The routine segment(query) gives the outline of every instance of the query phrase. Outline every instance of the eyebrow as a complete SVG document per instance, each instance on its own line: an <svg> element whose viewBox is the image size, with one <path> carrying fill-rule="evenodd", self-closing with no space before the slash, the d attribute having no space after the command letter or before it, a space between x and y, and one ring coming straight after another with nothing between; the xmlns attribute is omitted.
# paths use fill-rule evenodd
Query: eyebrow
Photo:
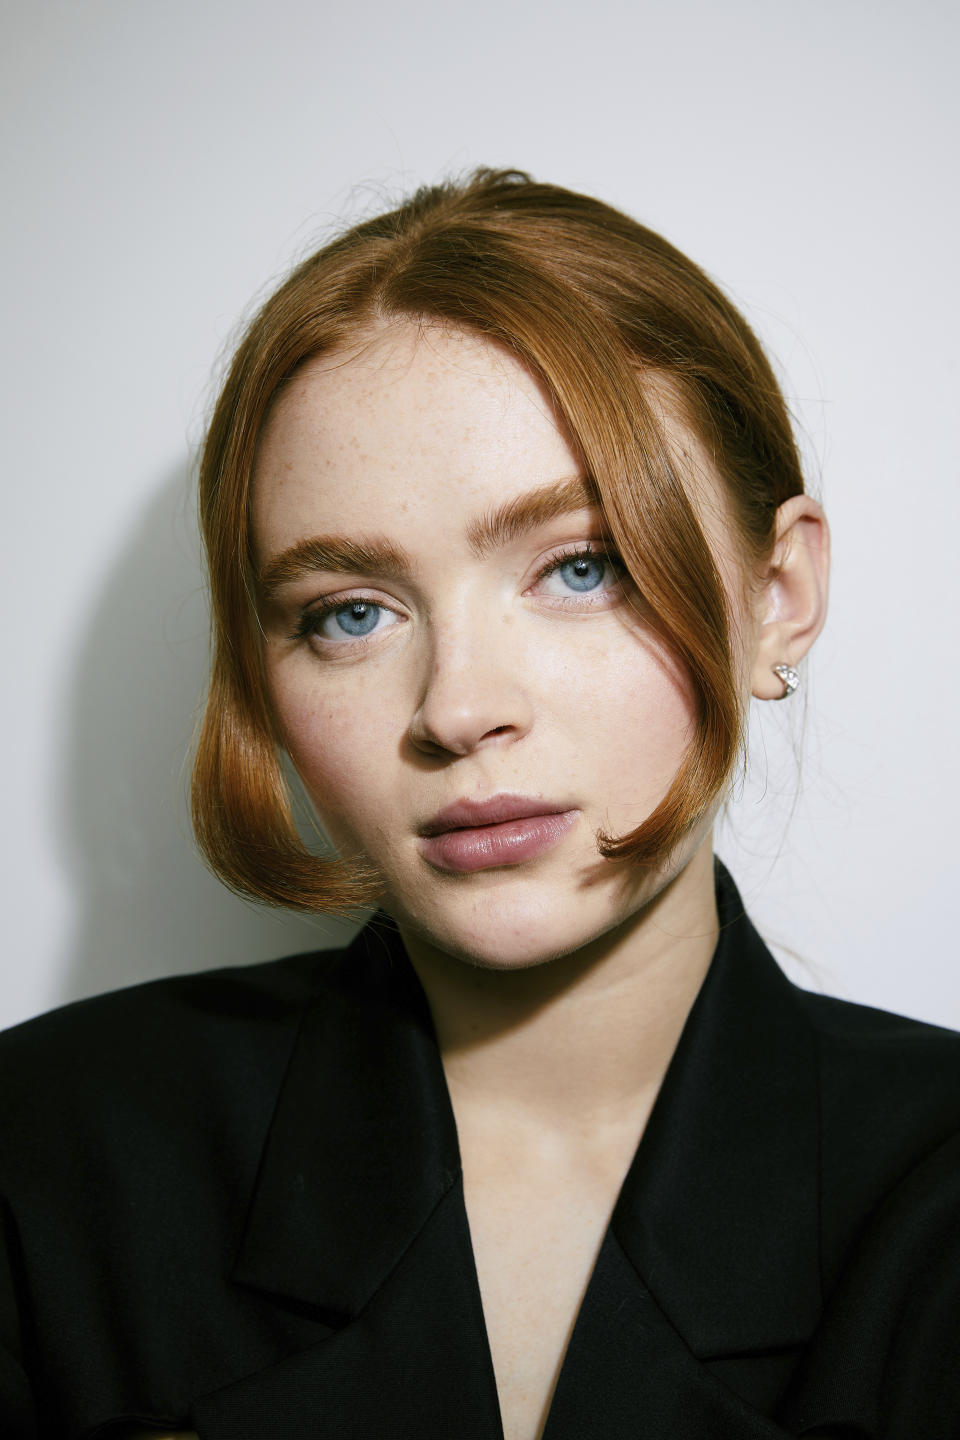
<svg viewBox="0 0 960 1440"><path fill-rule="evenodd" d="M375 573L390 579L403 579L411 573L413 565L408 552L385 537L372 535L354 540L341 535L322 535L301 540L265 562L258 575L261 597L269 602L279 588L318 571L341 573ZM593 482L586 477L578 475L540 486L497 507L469 523L466 533L470 549L480 558L511 543L553 519L585 509L599 507L599 495Z"/></svg>

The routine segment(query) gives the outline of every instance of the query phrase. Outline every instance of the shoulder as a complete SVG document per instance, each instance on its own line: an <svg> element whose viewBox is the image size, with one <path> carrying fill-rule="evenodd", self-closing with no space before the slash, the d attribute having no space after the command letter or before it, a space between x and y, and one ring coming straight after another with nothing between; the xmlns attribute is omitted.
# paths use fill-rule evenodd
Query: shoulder
<svg viewBox="0 0 960 1440"><path fill-rule="evenodd" d="M937 1126L960 1127L960 1033L929 1023L866 1006L800 990L796 994L816 1037L820 1058L824 1100L836 1113L845 1112L852 1121L910 1126L921 1122L926 1113Z"/></svg>
<svg viewBox="0 0 960 1440"><path fill-rule="evenodd" d="M227 1285L226 1273L237 1252L276 1107L306 1018L342 991L352 952L342 949L151 982L62 1007L0 1035L0 1371L42 1358L46 1371L35 1383L39 1395L66 1405L77 1433L106 1416L128 1413L131 1376L138 1390L131 1414L180 1416L192 1388L210 1388L244 1364L258 1368L273 1341L257 1300ZM7 1393L0 1373L0 1411Z"/></svg>
<svg viewBox="0 0 960 1440"><path fill-rule="evenodd" d="M797 994L809 1021L827 1045L832 1045L861 1057L902 1057L909 1061L928 1059L933 1062L956 1063L960 1058L960 1032L925 1021L870 1006L797 988Z"/></svg>
<svg viewBox="0 0 960 1440"><path fill-rule="evenodd" d="M940 1437L955 1434L960 1413L960 1377L955 1360L960 1337L960 1034L937 1026L863 1006L804 994L802 1001L816 1032L820 1056L820 1257L825 1310L799 1375L791 1410L817 1432Z"/></svg>
<svg viewBox="0 0 960 1440"><path fill-rule="evenodd" d="M181 1032L201 1031L205 1034L254 1022L282 1020L311 1000L343 952L333 950L307 953L247 966L228 967L156 979L65 1004L0 1033L0 1066L54 1061L59 1053L84 1052L89 1045L107 1042L110 1052L125 1050L135 1035L138 1041L154 1032L167 1036L171 1023Z"/></svg>
<svg viewBox="0 0 960 1440"><path fill-rule="evenodd" d="M717 861L717 900L722 936L715 958L724 1017L741 1048L748 1043L762 1056L761 1072L769 1076L789 1066L805 1071L811 1061L817 1073L816 1102L827 1130L888 1151L903 1150L905 1158L929 1148L960 1127L960 1033L881 1009L804 990L787 978L748 916L728 871Z"/></svg>
<svg viewBox="0 0 960 1440"><path fill-rule="evenodd" d="M928 1236L948 1217L948 1228L956 1232L960 1205L960 1033L866 1006L799 991L799 1001L814 1032L818 1055L820 1160L822 1204L822 1259L826 1277L836 1277L885 1212L926 1217ZM960 1252L950 1262L960 1275ZM891 1262L899 1247L888 1252Z"/></svg>
<svg viewBox="0 0 960 1440"><path fill-rule="evenodd" d="M138 1135L156 1144L157 1135L204 1125L224 1125L229 1115L244 1114L255 1124L279 1085L305 1009L320 1001L346 951L314 952L247 967L233 967L148 982L60 1007L0 1034L0 1092L6 1097L0 1131L0 1165L21 1169L32 1154L48 1155L55 1136L61 1155L106 1134L135 1146Z"/></svg>

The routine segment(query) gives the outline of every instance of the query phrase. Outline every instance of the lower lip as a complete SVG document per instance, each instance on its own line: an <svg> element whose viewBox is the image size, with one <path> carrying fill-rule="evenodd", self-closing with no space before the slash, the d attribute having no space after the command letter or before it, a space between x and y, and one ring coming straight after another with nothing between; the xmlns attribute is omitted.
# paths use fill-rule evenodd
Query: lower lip
<svg viewBox="0 0 960 1440"><path fill-rule="evenodd" d="M536 858L550 850L574 825L578 811L546 814L473 828L452 830L421 839L421 853L435 867L449 872L464 873L495 867L517 865Z"/></svg>

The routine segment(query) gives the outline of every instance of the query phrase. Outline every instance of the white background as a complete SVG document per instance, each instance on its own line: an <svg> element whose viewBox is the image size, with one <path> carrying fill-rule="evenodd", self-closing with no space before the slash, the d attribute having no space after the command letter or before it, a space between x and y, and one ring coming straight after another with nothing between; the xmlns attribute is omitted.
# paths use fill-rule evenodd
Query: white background
<svg viewBox="0 0 960 1440"><path fill-rule="evenodd" d="M3 400L4 771L2 1024L70 998L157 974L265 957L325 943L337 928L263 913L223 893L193 855L185 815L184 768L206 661L205 617L191 470L217 357L255 294L342 221L379 207L414 184L480 163L526 167L538 177L596 193L659 229L722 281L775 351L802 428L813 488L826 499L836 540L832 621L807 671L804 703L765 707L753 774L722 844L764 934L800 958L791 971L831 991L960 1027L956 931L958 674L957 7L949 0L844 0L551 4L287 0L5 0L2 16Z"/></svg>

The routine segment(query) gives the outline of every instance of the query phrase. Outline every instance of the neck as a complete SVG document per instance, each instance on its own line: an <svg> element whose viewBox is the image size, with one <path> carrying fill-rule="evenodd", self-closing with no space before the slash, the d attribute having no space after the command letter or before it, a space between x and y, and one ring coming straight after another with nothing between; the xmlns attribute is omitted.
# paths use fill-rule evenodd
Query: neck
<svg viewBox="0 0 960 1440"><path fill-rule="evenodd" d="M653 901L607 934L572 954L520 970L481 969L450 957L400 927L403 939L430 1006L452 1101L459 1123L468 1115L473 1128L569 1142L601 1143L604 1131L645 1123L691 1007L708 968L718 936L711 849L708 841Z"/></svg>

